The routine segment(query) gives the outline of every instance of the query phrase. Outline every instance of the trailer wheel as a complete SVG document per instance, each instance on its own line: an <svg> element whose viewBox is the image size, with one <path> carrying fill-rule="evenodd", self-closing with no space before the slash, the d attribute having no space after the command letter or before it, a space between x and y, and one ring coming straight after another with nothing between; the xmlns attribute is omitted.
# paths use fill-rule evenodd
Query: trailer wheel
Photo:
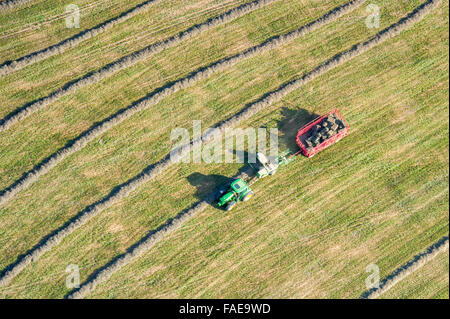
<svg viewBox="0 0 450 319"><path fill-rule="evenodd" d="M228 204L226 208L226 211L228 211L232 210L235 205L236 205L236 201L233 201L229 203Z"/></svg>

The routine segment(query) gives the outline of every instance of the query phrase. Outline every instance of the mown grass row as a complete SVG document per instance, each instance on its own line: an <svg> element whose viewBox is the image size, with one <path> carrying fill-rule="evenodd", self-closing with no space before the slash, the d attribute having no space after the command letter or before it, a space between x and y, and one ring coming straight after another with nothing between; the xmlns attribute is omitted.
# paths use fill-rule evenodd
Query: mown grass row
<svg viewBox="0 0 450 319"><path fill-rule="evenodd" d="M262 109L279 100L300 86L305 84L323 73L328 71L365 52L371 48L397 35L403 30L422 19L429 12L439 5L440 0L436 1L430 0L419 7L398 22L383 30L374 37L367 41L356 45L353 48L335 56L318 67L311 72L306 74L300 79L283 86L266 97L250 106L242 112L234 116L217 127L221 130L234 125L241 121L247 119ZM92 275L80 288L68 294L66 298L82 298L94 290L97 285L111 277L113 273L117 271L149 249L156 243L168 234L179 228L181 224L188 220L207 207L213 200L214 194L210 194L204 200L199 202L189 209L181 213L155 231L151 232L137 243L129 248L126 253L114 259L97 272ZM211 136L209 131L202 136L203 141L208 141ZM193 147L200 141L194 140L191 144ZM160 168L169 163L162 162Z"/></svg>
<svg viewBox="0 0 450 319"><path fill-rule="evenodd" d="M112 28L117 24L122 23L139 14L145 11L162 0L149 0L139 4L135 7L90 29L81 32L67 39L43 49L36 51L12 61L8 61L0 65L0 77L22 69L26 67L55 55L60 54L71 48L75 47L79 44Z"/></svg>
<svg viewBox="0 0 450 319"><path fill-rule="evenodd" d="M421 268L427 263L432 260L442 252L448 249L449 245L449 239L448 235L442 238L438 241L426 249L426 250L395 270L380 283L378 288L374 288L362 294L361 298L366 299L374 299L379 297L385 293L409 275Z"/></svg>
<svg viewBox="0 0 450 319"><path fill-rule="evenodd" d="M39 177L45 174L70 155L82 149L90 142L113 127L117 125L139 112L159 102L163 99L183 89L190 87L199 81L207 78L216 73L233 66L238 63L278 47L305 35L324 25L331 23L340 17L362 5L367 0L355 0L332 10L320 18L310 23L295 30L268 40L259 45L250 48L231 57L217 61L208 66L196 71L181 79L163 86L142 99L119 111L101 122L94 125L53 154L43 160L0 193L0 206L11 199L19 192L27 188L32 184L37 181ZM268 3L274 0L267 0Z"/></svg>
<svg viewBox="0 0 450 319"><path fill-rule="evenodd" d="M418 270L411 276L409 276L398 283L390 290L378 298L384 299L449 299L449 261L450 261L448 248L426 264L422 268Z"/></svg>
<svg viewBox="0 0 450 319"><path fill-rule="evenodd" d="M7 0L5 1L0 2L0 13L7 11L20 6L27 4L33 0Z"/></svg>
<svg viewBox="0 0 450 319"><path fill-rule="evenodd" d="M0 122L0 132L7 130L13 125L54 102L67 95L75 92L81 88L98 82L120 71L148 58L157 53L174 46L184 41L218 26L232 21L255 10L262 8L277 0L256 0L250 3L245 4L231 10L217 17L200 24L194 26L178 34L167 39L153 44L110 63L99 70L90 73L76 80L67 83L60 88L54 91L45 97L39 99L26 104L5 116Z"/></svg>
<svg viewBox="0 0 450 319"><path fill-rule="evenodd" d="M157 243L182 226L186 222L213 203L215 197L215 193L211 193L203 200L196 203L191 207L181 212L176 217L172 218L155 230L150 232L138 242L127 249L126 253L117 257L112 260L98 271L94 273L77 289L66 295L65 298L70 299L78 299L83 298L92 291L94 290L97 285L107 280L116 272L125 266L133 260L137 258L150 249ZM236 174L233 178L245 178L247 177L252 173L249 171Z"/></svg>

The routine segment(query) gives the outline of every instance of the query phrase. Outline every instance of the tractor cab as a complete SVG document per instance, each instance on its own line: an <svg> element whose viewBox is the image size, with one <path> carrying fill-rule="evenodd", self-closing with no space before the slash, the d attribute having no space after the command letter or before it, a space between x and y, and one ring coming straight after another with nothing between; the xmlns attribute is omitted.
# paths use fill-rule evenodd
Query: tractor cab
<svg viewBox="0 0 450 319"><path fill-rule="evenodd" d="M236 180L232 182L230 186L232 190L233 190L236 195L240 194L248 188L247 184L241 179L236 179Z"/></svg>
<svg viewBox="0 0 450 319"><path fill-rule="evenodd" d="M223 191L219 193L218 206L221 207L225 206L227 211L231 210L238 202L242 201L244 202L250 199L254 194L254 193L243 179L240 178L233 181L230 186L229 190L227 192L223 192Z"/></svg>

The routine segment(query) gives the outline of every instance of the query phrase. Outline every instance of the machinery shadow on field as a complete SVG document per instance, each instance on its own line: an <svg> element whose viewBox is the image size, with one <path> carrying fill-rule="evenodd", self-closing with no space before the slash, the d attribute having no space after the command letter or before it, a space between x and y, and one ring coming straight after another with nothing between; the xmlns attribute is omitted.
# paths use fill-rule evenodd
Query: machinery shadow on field
<svg viewBox="0 0 450 319"><path fill-rule="evenodd" d="M213 191L217 189L221 185L226 185L231 183L232 179L226 176L214 174L206 175L198 172L194 172L187 177L188 182L193 186L196 187L196 191L195 195L198 199L202 200L209 194Z"/></svg>
<svg viewBox="0 0 450 319"><path fill-rule="evenodd" d="M280 134L279 144L286 147L293 152L297 152L299 148L296 143L296 137L298 130L306 124L318 117L319 115L308 111L305 109L293 109L286 107L282 107L280 115L281 114L283 118L279 121L278 125L278 129Z"/></svg>
<svg viewBox="0 0 450 319"><path fill-rule="evenodd" d="M198 172L194 172L187 177L188 182L193 186L196 187L196 191L195 196L200 200L204 200L212 193L218 195L220 190L226 190L235 178L231 178L227 176L216 174L212 174L206 175ZM244 164L243 164L238 171L238 175L244 173L248 173L249 169L248 164ZM247 151L243 151L243 157L244 163L249 159L249 154ZM241 155L234 150L233 152L235 156ZM209 204L213 204L213 202L209 202ZM213 200L216 198L214 196Z"/></svg>

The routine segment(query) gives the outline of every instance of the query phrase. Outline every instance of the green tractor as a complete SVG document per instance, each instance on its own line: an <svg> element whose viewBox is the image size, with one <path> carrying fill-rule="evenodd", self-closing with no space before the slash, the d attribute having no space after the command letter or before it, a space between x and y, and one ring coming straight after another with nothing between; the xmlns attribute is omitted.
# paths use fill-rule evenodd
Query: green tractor
<svg viewBox="0 0 450 319"><path fill-rule="evenodd" d="M225 207L226 210L229 211L239 202L244 202L249 200L254 194L254 193L243 179L240 178L235 180L231 183L230 188L227 192L223 191L219 191L218 207Z"/></svg>

